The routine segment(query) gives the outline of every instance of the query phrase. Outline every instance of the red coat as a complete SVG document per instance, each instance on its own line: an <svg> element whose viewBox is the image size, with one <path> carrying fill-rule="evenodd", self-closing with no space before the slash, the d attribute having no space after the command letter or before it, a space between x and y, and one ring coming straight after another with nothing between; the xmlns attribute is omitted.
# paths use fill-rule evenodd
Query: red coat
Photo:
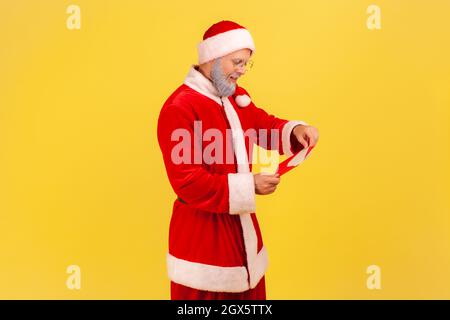
<svg viewBox="0 0 450 320"><path fill-rule="evenodd" d="M178 197L174 202L169 234L169 251L167 255L167 264L169 277L172 281L195 289L219 292L242 292L255 287L266 272L268 259L255 213L255 194L253 174L248 160L252 153L252 141L261 145L267 149L273 147L265 142L259 129L267 129L269 141L273 140L280 153L290 155L302 147L291 134L294 126L305 122L280 119L255 106L244 88L238 87L232 97L219 97L215 88L211 82L192 66L183 84L175 90L167 100L161 110L158 121L158 139L170 183ZM220 147L220 152L211 152L212 156L223 153L223 161L217 160L213 162L202 156L213 139L219 132L224 138L222 143L214 145ZM186 148L181 151L182 142L190 146L188 153ZM232 139L227 139L227 129L232 132ZM190 136L190 140L181 138L182 134ZM269 129L279 130L279 136ZM251 132L246 139L243 133Z"/></svg>

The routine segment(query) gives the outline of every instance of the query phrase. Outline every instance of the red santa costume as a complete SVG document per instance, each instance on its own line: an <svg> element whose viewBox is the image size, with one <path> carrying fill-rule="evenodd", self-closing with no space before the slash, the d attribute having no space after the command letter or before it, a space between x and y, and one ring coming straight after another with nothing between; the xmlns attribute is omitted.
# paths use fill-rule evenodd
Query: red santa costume
<svg viewBox="0 0 450 320"><path fill-rule="evenodd" d="M289 155L303 148L291 133L294 127L306 123L302 121L288 121L269 114L254 104L246 90L238 86L233 96L221 97L212 82L193 65L184 82L169 97L162 108L159 116L157 134L169 181L178 198L174 201L169 233L169 251L167 255L168 274L171 281L171 299L265 299L265 274L268 264L268 258L255 213L255 186L249 156L253 144L250 138L246 139L244 132L249 129L254 129L255 135L253 141L267 149L271 148L271 144L264 143L259 135L260 129L264 129L268 142L276 138L278 152ZM229 21L222 21L209 28L198 47L200 64L244 48L255 50L251 35L244 27ZM226 139L221 143L223 155L231 150L231 161L208 162L201 156L206 148L204 133L211 128L225 137L231 128L232 139ZM176 151L180 142L175 133L181 130L192 138L190 154L179 154L183 158L191 161L178 161ZM279 135L273 134L278 129Z"/></svg>

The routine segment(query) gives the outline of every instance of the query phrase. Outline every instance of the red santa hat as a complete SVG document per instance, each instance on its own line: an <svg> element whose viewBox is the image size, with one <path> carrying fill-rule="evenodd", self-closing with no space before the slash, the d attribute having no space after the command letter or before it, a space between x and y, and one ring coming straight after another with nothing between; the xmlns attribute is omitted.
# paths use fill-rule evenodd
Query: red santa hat
<svg viewBox="0 0 450 320"><path fill-rule="evenodd" d="M226 55L230 53L238 50L247 48L254 52L255 48L253 40L248 30L235 22L223 20L212 25L205 33L203 37L203 41L198 44L198 53L199 59L198 63L201 64Z"/></svg>

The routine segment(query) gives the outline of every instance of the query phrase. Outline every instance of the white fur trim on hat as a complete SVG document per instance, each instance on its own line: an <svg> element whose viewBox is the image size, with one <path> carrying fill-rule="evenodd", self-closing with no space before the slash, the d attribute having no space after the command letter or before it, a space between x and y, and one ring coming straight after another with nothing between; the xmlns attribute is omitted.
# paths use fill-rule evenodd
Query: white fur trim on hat
<svg viewBox="0 0 450 320"><path fill-rule="evenodd" d="M241 107L246 107L251 103L251 99L248 95L244 94L245 95L239 95L235 97L235 100L238 106Z"/></svg>
<svg viewBox="0 0 450 320"><path fill-rule="evenodd" d="M198 44L198 53L199 59L198 63L201 64L226 55L232 52L242 49L248 48L254 52L255 50L255 46L252 37L248 30L243 28L239 28L224 32L211 37L204 40Z"/></svg>

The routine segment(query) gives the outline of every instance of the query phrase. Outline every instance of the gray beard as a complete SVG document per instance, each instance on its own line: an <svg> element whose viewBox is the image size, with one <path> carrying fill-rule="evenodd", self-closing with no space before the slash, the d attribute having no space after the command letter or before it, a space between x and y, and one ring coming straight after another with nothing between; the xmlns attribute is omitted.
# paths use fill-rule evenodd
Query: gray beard
<svg viewBox="0 0 450 320"><path fill-rule="evenodd" d="M236 89L236 84L228 82L221 68L220 63L220 58L219 58L214 61L211 72L211 76L213 85L214 85L218 92L219 96L227 97L233 95Z"/></svg>

